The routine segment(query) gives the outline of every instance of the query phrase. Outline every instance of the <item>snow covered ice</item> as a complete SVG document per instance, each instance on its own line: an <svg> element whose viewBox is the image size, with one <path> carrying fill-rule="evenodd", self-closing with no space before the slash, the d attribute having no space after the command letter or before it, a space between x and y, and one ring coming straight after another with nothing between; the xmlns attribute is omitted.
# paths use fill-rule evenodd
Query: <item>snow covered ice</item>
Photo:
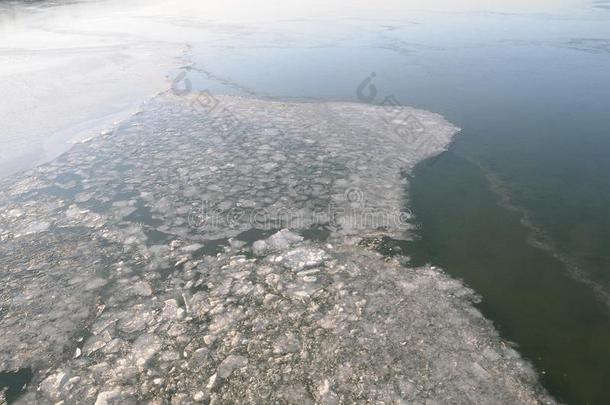
<svg viewBox="0 0 610 405"><path fill-rule="evenodd" d="M141 112L104 135L76 146L56 160L0 182L0 342L0 371L31 369L34 377L17 402L110 404L115 403L372 403L522 403L553 402L539 385L536 374L473 306L474 292L435 268L408 268L402 258L387 258L360 242L366 238L405 237L411 228L404 210L409 171L419 162L444 151L458 130L439 115L401 106L403 111L418 119L424 130L410 143L394 131L396 123L384 107L350 103L292 103L226 96L213 96L226 114L215 115L201 105L201 93L182 96L163 94L148 102Z"/></svg>

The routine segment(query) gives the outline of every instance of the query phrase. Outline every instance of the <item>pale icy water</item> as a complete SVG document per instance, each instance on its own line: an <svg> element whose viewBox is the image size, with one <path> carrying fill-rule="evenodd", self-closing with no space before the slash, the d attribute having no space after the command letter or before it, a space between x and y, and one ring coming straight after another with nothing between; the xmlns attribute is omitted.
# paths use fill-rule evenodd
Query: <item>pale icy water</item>
<svg viewBox="0 0 610 405"><path fill-rule="evenodd" d="M439 112L463 130L448 154L420 168L411 191L421 239L408 251L419 261L431 261L475 288L483 297L482 308L506 337L514 341L542 374L549 391L570 403L609 403L610 395L604 383L610 379L608 343L610 339L610 162L610 8L606 2L574 1L501 2L491 6L468 2L389 2L379 4L314 2L305 6L296 2L262 6L243 2L227 11L218 1L205 6L108 2L49 8L9 6L0 33L2 63L3 93L12 95L0 104L3 128L0 138L4 150L19 150L18 159L6 151L0 164L4 174L34 164L65 150L68 139L90 135L83 129L100 128L136 109L139 102L170 85L168 80L184 71L193 89L283 99L359 100L379 104L392 95L400 103ZM357 89L373 73L374 92L365 82L358 97ZM73 103L55 103L66 98ZM49 140L44 134L58 134Z"/></svg>

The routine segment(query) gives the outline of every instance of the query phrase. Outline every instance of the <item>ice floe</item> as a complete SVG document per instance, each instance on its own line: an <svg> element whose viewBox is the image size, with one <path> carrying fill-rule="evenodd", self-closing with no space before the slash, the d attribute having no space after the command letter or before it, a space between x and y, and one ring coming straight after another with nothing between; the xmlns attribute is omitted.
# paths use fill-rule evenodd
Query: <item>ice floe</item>
<svg viewBox="0 0 610 405"><path fill-rule="evenodd" d="M362 403L520 403L553 402L539 386L536 374L473 307L474 292L432 267L409 268L401 258L386 258L360 241L368 237L403 236L411 229L403 208L408 184L404 175L421 160L446 150L457 129L435 113L400 107L421 124L417 139L411 142L395 131L396 119L383 107L349 103L291 103L215 95L223 115L200 109L202 99L193 94L185 96L162 95L112 133L77 145L56 161L0 182L0 342L0 372L30 368L35 375L21 396L19 402L112 403Z"/></svg>

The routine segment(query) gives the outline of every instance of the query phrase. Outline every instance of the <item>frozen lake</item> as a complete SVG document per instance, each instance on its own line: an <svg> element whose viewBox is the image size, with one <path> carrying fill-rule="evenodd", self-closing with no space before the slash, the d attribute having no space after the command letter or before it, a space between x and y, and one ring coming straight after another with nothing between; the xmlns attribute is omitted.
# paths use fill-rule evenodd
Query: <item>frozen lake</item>
<svg viewBox="0 0 610 405"><path fill-rule="evenodd" d="M439 113L463 130L447 154L420 167L409 194L420 229L417 243L403 245L417 262L441 265L449 274L461 278L483 296L480 308L538 369L547 390L569 403L608 403L609 395L603 383L610 374L610 319L608 312L610 284L610 162L610 80L610 4L602 1L503 1L494 3L434 1L334 2L283 2L279 4L239 1L228 7L221 2L107 1L69 2L5 2L0 5L0 119L0 176L7 176L55 158L76 142L99 134L140 110L143 102L173 86L176 93L208 89L214 94L233 94L269 100L356 101L379 105L387 100Z"/></svg>

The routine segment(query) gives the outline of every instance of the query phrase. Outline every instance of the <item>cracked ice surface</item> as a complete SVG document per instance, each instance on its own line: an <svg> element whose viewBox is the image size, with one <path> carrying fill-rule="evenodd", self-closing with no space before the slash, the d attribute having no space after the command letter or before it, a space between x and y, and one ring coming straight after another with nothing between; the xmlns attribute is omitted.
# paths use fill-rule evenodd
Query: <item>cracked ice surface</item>
<svg viewBox="0 0 610 405"><path fill-rule="evenodd" d="M437 114L404 108L421 122L430 141L421 149L396 134L386 108L347 103L288 103L219 96L217 102L240 119L214 118L193 107L197 95L178 97L167 95L156 98L113 132L76 146L54 162L2 181L0 201L0 342L0 372L31 368L35 374L19 402L112 403L275 402L294 403L424 403L430 401L460 403L532 403L551 400L539 386L536 374L510 346L500 340L490 323L473 307L474 292L434 268L408 268L360 245L359 239L368 235L399 235L408 230L403 222L384 221L368 213L397 214L405 202L406 174L422 159L442 152L457 130ZM311 229L325 230L312 237Z"/></svg>

